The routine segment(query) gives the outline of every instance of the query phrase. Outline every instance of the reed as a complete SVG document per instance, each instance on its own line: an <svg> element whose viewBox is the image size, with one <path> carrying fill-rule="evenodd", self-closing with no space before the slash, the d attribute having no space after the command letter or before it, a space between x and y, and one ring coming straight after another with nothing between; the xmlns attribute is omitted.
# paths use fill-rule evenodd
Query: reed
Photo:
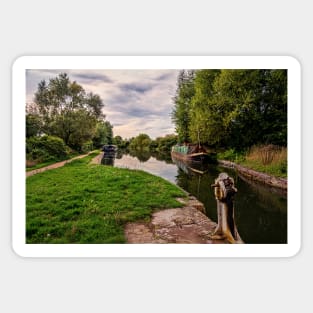
<svg viewBox="0 0 313 313"><path fill-rule="evenodd" d="M247 154L246 153L244 164L258 170L266 172L275 175L285 177L287 176L287 148L274 145L263 145L261 146L255 146L251 147Z"/></svg>

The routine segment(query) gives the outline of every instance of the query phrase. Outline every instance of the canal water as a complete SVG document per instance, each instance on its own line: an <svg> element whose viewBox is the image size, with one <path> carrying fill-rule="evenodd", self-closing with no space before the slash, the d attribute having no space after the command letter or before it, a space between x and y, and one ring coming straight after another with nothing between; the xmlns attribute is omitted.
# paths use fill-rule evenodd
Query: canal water
<svg viewBox="0 0 313 313"><path fill-rule="evenodd" d="M235 218L238 230L245 243L262 244L287 243L287 196L282 191L249 181L239 176L234 170L214 165L198 166L187 167L184 163L177 161L173 162L170 156L147 153L125 154L119 153L114 157L104 157L101 162L104 165L108 165L117 167L142 170L161 177L171 182L176 184L200 200L205 206L207 216L217 223L217 215L216 202L211 184L213 184L215 179L221 172L225 172L234 178L236 188L239 190L235 197Z"/></svg>

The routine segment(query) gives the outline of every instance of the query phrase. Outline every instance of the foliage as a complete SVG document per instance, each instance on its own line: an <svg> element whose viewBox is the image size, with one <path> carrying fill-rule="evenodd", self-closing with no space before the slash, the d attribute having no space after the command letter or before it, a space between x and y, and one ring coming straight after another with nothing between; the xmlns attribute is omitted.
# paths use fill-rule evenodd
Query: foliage
<svg viewBox="0 0 313 313"><path fill-rule="evenodd" d="M83 109L80 109L75 111L66 111L61 115L56 116L54 120L50 124L50 133L59 137L63 139L67 145L74 149L78 151L82 151L82 147L85 143L89 141L94 137L95 133L96 118L87 111Z"/></svg>
<svg viewBox="0 0 313 313"><path fill-rule="evenodd" d="M104 145L108 144L112 144L113 140L113 127L108 121L102 122L104 121L99 121L96 126L95 134L93 138L93 145L98 148L102 147Z"/></svg>
<svg viewBox="0 0 313 313"><path fill-rule="evenodd" d="M29 132L30 136L39 134L35 126L37 125L34 121L40 120L42 133L58 136L64 140L65 144L76 150L81 151L83 146L86 146L86 142L94 139L96 146L106 140L112 140L112 127L108 122L104 122L105 117L102 113L103 104L101 99L98 95L91 93L86 93L82 86L75 82L71 82L66 73L60 73L57 77L50 79L48 84L45 80L40 82L34 98L34 103L37 111L36 120L31 114L28 118L29 122Z"/></svg>
<svg viewBox="0 0 313 313"><path fill-rule="evenodd" d="M245 157L243 152L236 151L236 150L232 148L225 151L221 151L217 153L217 159L223 160L227 160L230 161L235 162L235 163L244 161Z"/></svg>
<svg viewBox="0 0 313 313"><path fill-rule="evenodd" d="M125 139L124 139L120 136L115 136L113 139L113 144L117 145L118 147L118 148L122 149L126 149L129 145L129 140Z"/></svg>
<svg viewBox="0 0 313 313"><path fill-rule="evenodd" d="M172 119L175 124L177 133L179 138L178 138L180 142L184 142L189 141L190 137L189 129L190 123L190 116L191 102L195 92L194 87L194 78L195 72L192 70L187 71L183 70L179 72L177 83L177 87L176 94L173 99L174 101L174 107L172 113Z"/></svg>
<svg viewBox="0 0 313 313"><path fill-rule="evenodd" d="M178 136L174 134L169 134L163 137L158 137L154 140L151 142L150 147L152 151L163 152L169 152L171 151L171 147L176 144L178 140Z"/></svg>
<svg viewBox="0 0 313 313"><path fill-rule="evenodd" d="M189 132L189 137L192 142L200 142L212 145L219 144L221 140L221 135L223 132L223 125L214 97L215 90L214 92L213 84L220 71L218 70L202 70L195 73L194 84L195 93L191 101L190 111Z"/></svg>
<svg viewBox="0 0 313 313"><path fill-rule="evenodd" d="M134 139L133 137L129 145L129 148L133 150L149 150L149 146L150 148L151 141L150 137L146 134L140 134L136 137Z"/></svg>
<svg viewBox="0 0 313 313"><path fill-rule="evenodd" d="M93 147L93 143L90 139L89 141L86 141L81 148L81 152L86 153L93 150L94 146Z"/></svg>
<svg viewBox="0 0 313 313"><path fill-rule="evenodd" d="M287 142L287 70L225 70L210 70L206 69L194 72L189 77L184 70L178 75L178 83L172 116L176 126L176 130L180 139L203 143L215 147L228 147L242 150L256 143L262 144L272 144L285 146Z"/></svg>
<svg viewBox="0 0 313 313"><path fill-rule="evenodd" d="M42 120L39 115L30 113L26 115L26 138L33 137L31 136L36 136L40 134L43 126L42 124Z"/></svg>
<svg viewBox="0 0 313 313"><path fill-rule="evenodd" d="M88 164L92 156L74 161L61 168L41 173L27 178L26 183L26 243L87 243L91 244L102 243L125 243L124 232L124 226L129 222L149 219L154 209L177 207L182 205L174 199L185 194L178 187L160 178L141 171L136 171L111 167Z"/></svg>
<svg viewBox="0 0 313 313"><path fill-rule="evenodd" d="M52 136L43 136L41 137L31 137L26 140L26 149L27 159L34 160L41 162L45 162L53 160L61 160L66 158L69 152L63 140L60 138Z"/></svg>

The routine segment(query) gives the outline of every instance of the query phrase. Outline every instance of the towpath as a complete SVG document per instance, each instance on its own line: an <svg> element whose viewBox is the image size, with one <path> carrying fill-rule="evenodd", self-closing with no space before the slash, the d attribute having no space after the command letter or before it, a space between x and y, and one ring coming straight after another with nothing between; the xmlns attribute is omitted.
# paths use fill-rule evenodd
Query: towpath
<svg viewBox="0 0 313 313"><path fill-rule="evenodd" d="M44 171L53 169L61 167L68 163L72 162L74 160L86 157L87 156L93 152L89 152L89 153L82 155L80 155L71 159L55 163L52 164L41 168L26 172L26 177L28 177L34 175L38 173L44 172Z"/></svg>

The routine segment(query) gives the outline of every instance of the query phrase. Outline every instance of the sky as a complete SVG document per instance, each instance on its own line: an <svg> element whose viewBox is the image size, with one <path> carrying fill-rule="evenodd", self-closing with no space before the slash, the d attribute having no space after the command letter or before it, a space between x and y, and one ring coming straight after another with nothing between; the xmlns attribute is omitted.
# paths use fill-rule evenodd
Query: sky
<svg viewBox="0 0 313 313"><path fill-rule="evenodd" d="M106 118L113 126L114 137L118 135L124 138L130 138L136 136L141 133L147 133L152 139L170 134L175 133L175 128L171 120L171 113L173 106L173 98L176 88L177 77L179 70L77 70L33 70L29 69L26 73L26 103L32 103L38 84L42 79L49 83L49 78L55 78L59 73L63 72L67 73L71 81L75 81L83 87L86 92L92 92L99 95L103 101L104 105L103 112L106 116Z"/></svg>

